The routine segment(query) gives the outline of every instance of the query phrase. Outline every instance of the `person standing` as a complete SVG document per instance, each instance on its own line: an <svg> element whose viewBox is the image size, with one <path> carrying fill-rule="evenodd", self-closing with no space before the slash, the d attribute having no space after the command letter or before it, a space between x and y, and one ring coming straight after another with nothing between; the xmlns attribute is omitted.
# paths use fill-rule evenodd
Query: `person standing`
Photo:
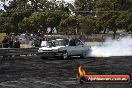
<svg viewBox="0 0 132 88"><path fill-rule="evenodd" d="M6 35L2 41L3 47L4 48L8 48L9 46L9 41L7 36Z"/></svg>
<svg viewBox="0 0 132 88"><path fill-rule="evenodd" d="M14 38L10 37L9 42L9 47L12 48L13 48L13 39Z"/></svg>
<svg viewBox="0 0 132 88"><path fill-rule="evenodd" d="M33 38L30 38L28 45L28 48L32 48L33 46Z"/></svg>
<svg viewBox="0 0 132 88"><path fill-rule="evenodd" d="M14 48L20 48L20 42L18 38L16 38L16 40L14 44Z"/></svg>

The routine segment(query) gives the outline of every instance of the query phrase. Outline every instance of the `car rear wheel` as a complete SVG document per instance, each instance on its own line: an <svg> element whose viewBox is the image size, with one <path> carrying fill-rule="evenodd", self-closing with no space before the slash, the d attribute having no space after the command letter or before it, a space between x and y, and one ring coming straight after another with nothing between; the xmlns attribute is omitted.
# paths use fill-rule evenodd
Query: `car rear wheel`
<svg viewBox="0 0 132 88"><path fill-rule="evenodd" d="M68 52L67 51L63 51L61 57L63 59L67 59L68 57Z"/></svg>
<svg viewBox="0 0 132 88"><path fill-rule="evenodd" d="M85 51L83 51L81 57L82 58L86 59L87 57L87 52Z"/></svg>

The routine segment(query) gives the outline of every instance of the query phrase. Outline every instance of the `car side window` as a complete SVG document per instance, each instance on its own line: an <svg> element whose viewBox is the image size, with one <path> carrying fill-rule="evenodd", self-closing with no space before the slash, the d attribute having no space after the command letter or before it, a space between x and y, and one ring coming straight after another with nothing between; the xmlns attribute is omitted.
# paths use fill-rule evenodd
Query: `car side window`
<svg viewBox="0 0 132 88"><path fill-rule="evenodd" d="M70 46L76 46L75 40L70 40L69 45Z"/></svg>
<svg viewBox="0 0 132 88"><path fill-rule="evenodd" d="M76 40L76 46L83 45L83 44L80 40Z"/></svg>

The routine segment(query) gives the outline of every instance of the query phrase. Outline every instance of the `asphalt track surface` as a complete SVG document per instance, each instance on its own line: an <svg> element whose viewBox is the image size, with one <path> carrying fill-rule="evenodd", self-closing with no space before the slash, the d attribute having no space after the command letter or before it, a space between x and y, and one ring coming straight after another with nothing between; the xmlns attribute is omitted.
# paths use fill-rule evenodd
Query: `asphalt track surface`
<svg viewBox="0 0 132 88"><path fill-rule="evenodd" d="M89 58L85 59L77 58L71 58L67 60L59 60L55 59L47 60L43 60L38 57L32 57L28 58L22 57L24 58L18 58L2 60L0 62L0 88L132 88L132 84L131 82L126 84L106 84L102 83L98 84L92 83L86 84L88 83L82 84L78 84L76 80L76 76L77 68L79 65L82 65L88 74L130 74L128 75L132 76L132 57L117 57L97 58Z"/></svg>

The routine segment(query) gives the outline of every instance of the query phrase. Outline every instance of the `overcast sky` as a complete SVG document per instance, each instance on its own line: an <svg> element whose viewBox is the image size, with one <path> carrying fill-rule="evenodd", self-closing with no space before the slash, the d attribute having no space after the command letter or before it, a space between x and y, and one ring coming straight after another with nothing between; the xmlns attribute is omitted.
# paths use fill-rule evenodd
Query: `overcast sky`
<svg viewBox="0 0 132 88"><path fill-rule="evenodd" d="M63 0L66 2L72 3L76 0ZM2 5L3 7L3 5L0 1L0 9L3 9ZM60 1L62 0L58 0ZM8 2L7 1L7 3L8 3Z"/></svg>

